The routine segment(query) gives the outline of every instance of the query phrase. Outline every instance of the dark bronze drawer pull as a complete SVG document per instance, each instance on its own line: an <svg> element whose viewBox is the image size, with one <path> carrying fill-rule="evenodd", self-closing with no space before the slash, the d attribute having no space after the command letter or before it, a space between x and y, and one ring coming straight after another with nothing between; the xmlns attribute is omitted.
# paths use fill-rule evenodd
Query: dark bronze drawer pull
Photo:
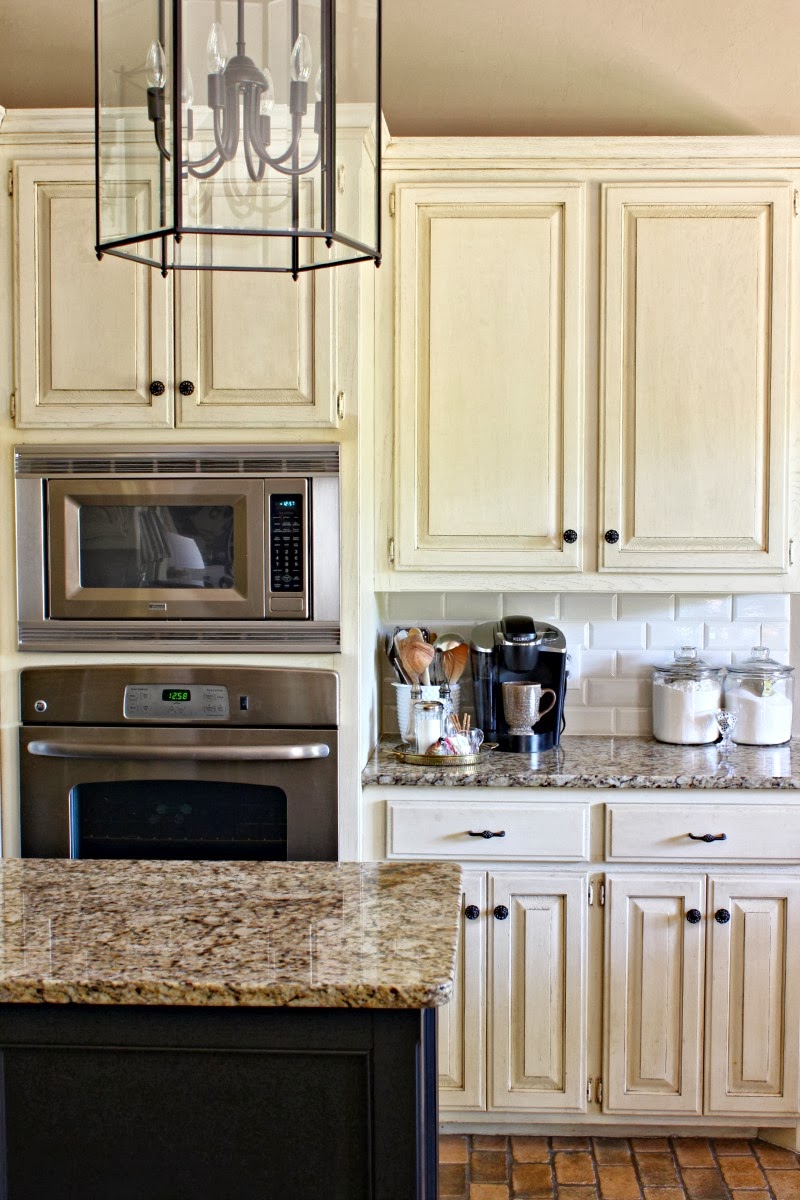
<svg viewBox="0 0 800 1200"><path fill-rule="evenodd" d="M688 837L693 840L699 840L708 843L727 840L727 835L724 833L714 834L708 833L701 835L696 835L689 832Z"/></svg>
<svg viewBox="0 0 800 1200"><path fill-rule="evenodd" d="M502 830L494 832L487 829L482 831L468 831L468 836L475 837L481 837L485 839L488 839L496 837L505 837L506 835L505 830Z"/></svg>

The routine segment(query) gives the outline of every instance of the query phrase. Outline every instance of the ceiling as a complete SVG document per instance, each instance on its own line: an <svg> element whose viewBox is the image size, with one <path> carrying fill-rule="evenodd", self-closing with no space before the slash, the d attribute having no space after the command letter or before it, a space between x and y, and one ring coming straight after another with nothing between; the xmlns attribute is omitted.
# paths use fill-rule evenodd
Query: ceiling
<svg viewBox="0 0 800 1200"><path fill-rule="evenodd" d="M496 0L384 0L384 110L390 131L397 135L600 135L757 133L785 134L800 133L800 10L796 0L677 0L559 0ZM3 0L0 9L0 104L8 108L92 105L92 0Z"/></svg>

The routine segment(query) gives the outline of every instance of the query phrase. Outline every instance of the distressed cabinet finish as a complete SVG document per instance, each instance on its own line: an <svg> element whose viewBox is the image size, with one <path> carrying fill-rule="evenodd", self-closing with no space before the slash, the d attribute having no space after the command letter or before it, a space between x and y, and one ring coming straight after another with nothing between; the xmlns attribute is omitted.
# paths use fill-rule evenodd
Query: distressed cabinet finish
<svg viewBox="0 0 800 1200"><path fill-rule="evenodd" d="M397 237L395 290L397 377L396 416L396 569L573 570L580 566L580 540L564 539L564 530L579 528L582 479L583 328L582 323L583 189L576 185L487 183L396 186Z"/></svg>
<svg viewBox="0 0 800 1200"><path fill-rule="evenodd" d="M605 529L617 532L618 540L601 540L601 570L677 570L781 572L787 565L787 505L789 282L792 189L790 183L618 183L602 185L604 292L601 461L603 469L602 517Z"/></svg>
<svg viewBox="0 0 800 1200"><path fill-rule="evenodd" d="M462 922L453 995L449 1003L440 1009L438 1017L438 1058L440 1103L443 1108L478 1110L485 1108L486 1070L486 875L484 871L468 870L462 872L463 888Z"/></svg>
<svg viewBox="0 0 800 1200"><path fill-rule="evenodd" d="M605 1066L604 1110L610 1113L726 1116L759 1114L759 1118L796 1116L800 1108L798 1069L800 1065L800 982L791 967L800 952L800 880L773 878L703 876L631 878L611 874L607 877Z"/></svg>

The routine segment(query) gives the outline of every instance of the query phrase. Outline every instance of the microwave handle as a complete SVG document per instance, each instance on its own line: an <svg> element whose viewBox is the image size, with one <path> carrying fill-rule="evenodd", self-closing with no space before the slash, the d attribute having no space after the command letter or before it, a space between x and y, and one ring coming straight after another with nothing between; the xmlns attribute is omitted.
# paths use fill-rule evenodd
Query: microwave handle
<svg viewBox="0 0 800 1200"><path fill-rule="evenodd" d="M37 756L74 759L119 759L143 761L166 760L290 761L327 758L331 748L325 743L295 744L268 746L215 746L181 745L147 746L118 743L99 744L95 743L67 743L47 741L31 741L27 746L28 753Z"/></svg>

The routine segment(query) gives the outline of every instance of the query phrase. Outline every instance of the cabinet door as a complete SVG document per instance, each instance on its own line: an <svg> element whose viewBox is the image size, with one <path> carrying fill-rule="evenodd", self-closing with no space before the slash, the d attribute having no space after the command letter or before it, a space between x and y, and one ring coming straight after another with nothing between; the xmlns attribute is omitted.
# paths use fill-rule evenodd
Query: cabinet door
<svg viewBox="0 0 800 1200"><path fill-rule="evenodd" d="M304 272L296 282L288 274L245 271L181 271L176 282L176 372L178 384L193 385L190 394L177 393L178 425L189 427L335 426L336 422L336 338L335 315L337 270ZM236 203L222 182L210 200L213 222L225 225L228 206ZM239 250L244 264L252 253L246 246L225 245L227 260ZM269 254L268 238L263 253Z"/></svg>
<svg viewBox="0 0 800 1200"><path fill-rule="evenodd" d="M747 878L712 878L709 883L710 983L707 1010L706 1060L706 1111L716 1114L751 1113L788 1116L798 1115L798 1057L800 1053L800 982L796 969L800 948L800 881Z"/></svg>
<svg viewBox="0 0 800 1200"><path fill-rule="evenodd" d="M171 424L172 410L169 382L169 283L154 269L107 255L98 263L95 253L95 192L93 163L72 162L18 163L14 170L16 238L15 287L17 424L21 427L163 427ZM152 181L143 165L141 178L129 184L128 202L141 214L141 226L146 225ZM156 379L165 385L160 396L151 395L150 384Z"/></svg>
<svg viewBox="0 0 800 1200"><path fill-rule="evenodd" d="M602 189L604 236L604 340L601 429L604 477L602 493L601 570L781 572L787 570L788 329L791 184L709 182L695 185L668 183L608 184Z"/></svg>
<svg viewBox="0 0 800 1200"><path fill-rule="evenodd" d="M396 569L575 570L581 565L581 539L564 541L564 530L581 531L583 339L582 327L583 193L581 185L440 184L397 186L396 348L397 352L396 451Z"/></svg>
<svg viewBox="0 0 800 1200"><path fill-rule="evenodd" d="M486 876L484 871L464 871L463 876L463 911L477 909L478 915L471 919L464 915L460 934L454 992L450 1003L439 1009L438 1053L439 1075L439 1100L441 1109L485 1109L486 1014Z"/></svg>
<svg viewBox="0 0 800 1200"><path fill-rule="evenodd" d="M604 1025L604 1111L612 1113L700 1114L701 1110L701 1051L703 1031L704 919L687 922L689 909L705 915L705 877L631 878L608 876L606 888L606 999Z"/></svg>
<svg viewBox="0 0 800 1200"><path fill-rule="evenodd" d="M564 877L533 873L505 874L499 872L490 876L490 953L492 986L490 1002L490 1108L503 1110L556 1111L584 1111L586 1103L586 942L587 876ZM500 920L504 908L509 916Z"/></svg>

